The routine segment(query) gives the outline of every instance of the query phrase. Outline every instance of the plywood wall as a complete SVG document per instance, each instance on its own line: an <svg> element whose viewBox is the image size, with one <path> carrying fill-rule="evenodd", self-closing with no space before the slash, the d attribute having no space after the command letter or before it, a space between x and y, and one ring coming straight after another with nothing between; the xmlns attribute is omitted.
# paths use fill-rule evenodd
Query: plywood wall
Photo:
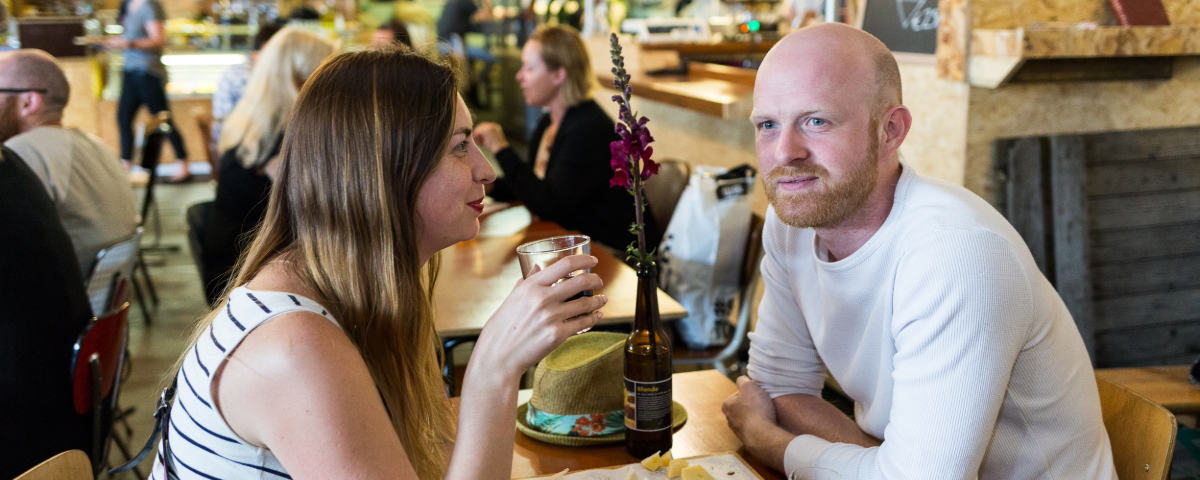
<svg viewBox="0 0 1200 480"><path fill-rule="evenodd" d="M1058 22L1075 23L1087 21L1095 22L1101 25L1114 25L1115 21L1107 0L971 0L971 9L974 28L1001 29L1028 28L1033 22ZM1200 25L1200 0L1162 0L1173 25Z"/></svg>

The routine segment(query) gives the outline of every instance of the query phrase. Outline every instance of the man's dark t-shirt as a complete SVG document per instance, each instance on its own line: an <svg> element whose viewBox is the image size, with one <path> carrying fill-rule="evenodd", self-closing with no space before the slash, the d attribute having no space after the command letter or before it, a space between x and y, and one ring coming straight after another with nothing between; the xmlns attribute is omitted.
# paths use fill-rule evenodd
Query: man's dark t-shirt
<svg viewBox="0 0 1200 480"><path fill-rule="evenodd" d="M463 37L471 30L471 19L479 7L471 0L448 0L445 5L437 26L437 31L439 40L444 41L449 41L451 35L456 33Z"/></svg>

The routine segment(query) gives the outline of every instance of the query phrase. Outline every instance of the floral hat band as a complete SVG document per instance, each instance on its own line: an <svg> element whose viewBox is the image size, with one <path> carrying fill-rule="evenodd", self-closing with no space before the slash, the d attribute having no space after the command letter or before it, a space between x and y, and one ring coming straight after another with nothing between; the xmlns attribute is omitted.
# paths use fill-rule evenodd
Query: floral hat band
<svg viewBox="0 0 1200 480"><path fill-rule="evenodd" d="M588 437L606 435L622 432L625 430L623 410L599 414L561 415L553 414L541 411L531 406L528 410L526 420L530 427L547 434L577 437Z"/></svg>

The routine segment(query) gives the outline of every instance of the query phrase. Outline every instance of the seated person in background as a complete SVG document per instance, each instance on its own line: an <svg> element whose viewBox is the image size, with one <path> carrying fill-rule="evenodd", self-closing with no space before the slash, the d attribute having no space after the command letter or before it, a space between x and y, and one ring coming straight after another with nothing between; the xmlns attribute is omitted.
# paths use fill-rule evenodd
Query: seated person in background
<svg viewBox="0 0 1200 480"><path fill-rule="evenodd" d="M520 199L533 214L543 219L553 221L568 229L577 230L606 246L621 251L637 237L628 231L635 217L632 198L625 189L611 187L612 169L610 143L619 139L613 121L592 98L595 82L587 50L578 33L569 27L542 27L533 34L522 51L522 67L516 77L522 88L526 104L546 108L529 145L528 162L523 162L509 145L499 124L481 123L475 130L475 141L494 152L504 172L491 194L497 201ZM657 246L661 240L661 234L651 215L645 215L647 245Z"/></svg>
<svg viewBox="0 0 1200 480"><path fill-rule="evenodd" d="M594 326L607 299L600 296L567 300L577 293L603 286L597 274L583 274L553 285L571 271L596 266L594 256L571 256L520 281L482 330L465 374L457 424L442 380L431 299L438 251L477 235L485 187L496 173L471 138L472 122L451 68L407 51L366 50L333 57L309 79L296 102L266 217L241 263L231 289L200 323L178 365L178 387L170 412L168 457L161 442L151 478L199 479L320 478L391 479L505 479L510 478L519 383L525 371L576 332Z"/></svg>
<svg viewBox="0 0 1200 480"><path fill-rule="evenodd" d="M411 49L413 45L407 27L400 21L393 19L379 27L374 33L372 39L372 45L377 48L390 46L394 43L401 44Z"/></svg>
<svg viewBox="0 0 1200 480"><path fill-rule="evenodd" d="M92 315L79 267L71 242L56 213L54 204L36 174L8 148L0 149L0 273L0 367L0 478L10 479L61 452L72 449L91 451L92 416L75 413L70 377L74 343ZM9 107L0 116L0 143L16 133L20 128ZM29 84L5 75L0 81L0 89L32 88ZM0 92L0 101L10 104L37 93ZM0 67L0 72L9 72L11 67Z"/></svg>
<svg viewBox="0 0 1200 480"><path fill-rule="evenodd" d="M137 226L137 212L127 171L123 168L115 153L98 138L79 129L63 127L62 117L69 98L70 87L66 77L52 56L40 50L25 49L0 53L0 85L39 89L16 94L6 94L2 115L19 126L19 134L7 140L4 145L16 152L38 177L56 206L58 217L70 237L83 279L89 277L97 252L133 234Z"/></svg>
<svg viewBox="0 0 1200 480"><path fill-rule="evenodd" d="M213 143L218 145L223 122L231 113L242 96L251 75L253 66L257 61L263 47L280 28L277 24L268 23L260 25L253 42L253 50L248 56L246 62L229 68L222 76L212 95L212 114L213 122L211 134ZM221 152L216 152L218 156Z"/></svg>
<svg viewBox="0 0 1200 480"><path fill-rule="evenodd" d="M250 239L245 237L262 219L271 185L268 175L276 166L272 160L278 155L289 116L303 83L336 48L334 43L315 34L296 27L285 27L267 43L255 67L242 99L227 119L219 147L223 154L219 162L218 179L212 214L204 230L204 236L201 240L203 270L201 276L210 304L225 290L226 282L237 260Z"/></svg>
<svg viewBox="0 0 1200 480"><path fill-rule="evenodd" d="M913 121L902 101L899 70L889 49L871 35L840 23L809 27L786 37L768 53L757 75L752 118L764 187L771 204L764 233L763 279L766 287L751 345L747 378L738 378L739 391L724 403L728 423L753 455L783 472L814 466L833 470L844 479L970 479L1115 478L1111 448L1102 419L1096 381L1084 343L1062 300L1039 270L1021 237L991 205L960 186L920 175L899 161L898 151ZM819 396L827 370L855 403L854 421Z"/></svg>

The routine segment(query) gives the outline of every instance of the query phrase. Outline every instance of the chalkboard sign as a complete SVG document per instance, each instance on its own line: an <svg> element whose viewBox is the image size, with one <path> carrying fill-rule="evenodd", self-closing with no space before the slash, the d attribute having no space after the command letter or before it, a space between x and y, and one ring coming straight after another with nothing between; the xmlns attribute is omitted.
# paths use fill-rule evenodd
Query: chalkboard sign
<svg viewBox="0 0 1200 480"><path fill-rule="evenodd" d="M864 0L866 5L862 9L862 29L877 37L893 52L935 53L937 41L937 30L939 17L937 0Z"/></svg>

